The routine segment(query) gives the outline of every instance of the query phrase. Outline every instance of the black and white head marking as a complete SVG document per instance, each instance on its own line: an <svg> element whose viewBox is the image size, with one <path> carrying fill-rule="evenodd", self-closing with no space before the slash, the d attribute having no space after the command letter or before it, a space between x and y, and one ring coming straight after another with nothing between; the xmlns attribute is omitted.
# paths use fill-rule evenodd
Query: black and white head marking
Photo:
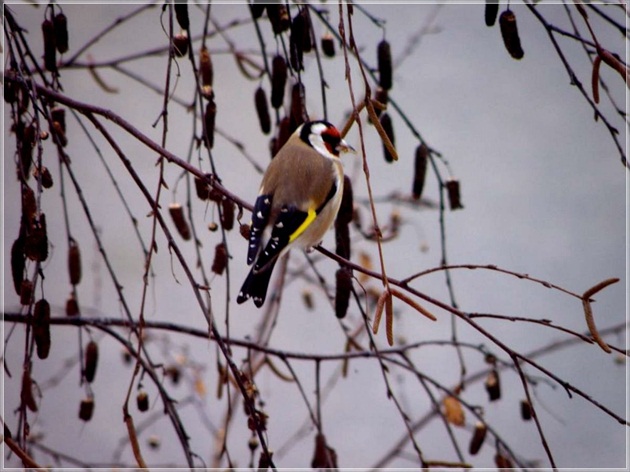
<svg viewBox="0 0 630 472"><path fill-rule="evenodd" d="M300 134L300 139L312 147L324 156L333 159L339 157L340 149L340 144L344 144L337 128L327 121L321 120L305 123L302 128Z"/></svg>

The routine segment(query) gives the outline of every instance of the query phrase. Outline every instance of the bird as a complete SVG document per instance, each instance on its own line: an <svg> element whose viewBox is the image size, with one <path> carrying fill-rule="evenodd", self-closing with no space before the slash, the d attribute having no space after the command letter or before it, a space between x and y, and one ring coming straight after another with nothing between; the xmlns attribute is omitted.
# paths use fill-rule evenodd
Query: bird
<svg viewBox="0 0 630 472"><path fill-rule="evenodd" d="M326 232L334 222L339 209L343 192L344 174L339 154L355 151L342 137L338 129L326 120L306 121L298 127L270 162L263 176L259 192L253 208L247 252L247 264L252 266L238 294L236 301L241 304L252 298L256 308L264 304L273 269L278 260L294 247L310 251L321 242Z"/></svg>

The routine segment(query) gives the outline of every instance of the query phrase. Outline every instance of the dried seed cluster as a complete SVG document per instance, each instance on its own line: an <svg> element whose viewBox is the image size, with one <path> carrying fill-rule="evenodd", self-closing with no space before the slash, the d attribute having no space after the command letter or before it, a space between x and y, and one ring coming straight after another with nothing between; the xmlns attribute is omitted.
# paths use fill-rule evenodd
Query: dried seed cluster
<svg viewBox="0 0 630 472"><path fill-rule="evenodd" d="M169 205L169 212L176 228L181 237L185 240L190 240L191 236L190 228L184 214L182 205L178 203L173 203Z"/></svg>
<svg viewBox="0 0 630 472"><path fill-rule="evenodd" d="M414 175L412 190L412 195L415 200L419 200L421 198L424 187L429 156L429 151L427 145L423 143L417 147L415 154Z"/></svg>
<svg viewBox="0 0 630 472"><path fill-rule="evenodd" d="M33 337L35 342L37 354L40 359L46 359L49 355L51 343L50 330L50 306L46 299L41 299L35 303L33 314Z"/></svg>
<svg viewBox="0 0 630 472"><path fill-rule="evenodd" d="M499 23L502 37L506 48L510 55L515 59L522 59L524 56L524 52L522 48L518 32L516 18L515 14L510 10L506 10L499 16Z"/></svg>
<svg viewBox="0 0 630 472"><path fill-rule="evenodd" d="M75 240L72 239L70 245L68 253L68 264L70 283L73 285L78 285L81 279L81 259L79 247Z"/></svg>
<svg viewBox="0 0 630 472"><path fill-rule="evenodd" d="M96 370L98 363L99 352L98 348L98 344L92 340L86 345L85 352L84 372L83 372L85 380L89 383L92 383L95 377Z"/></svg>
<svg viewBox="0 0 630 472"><path fill-rule="evenodd" d="M215 274L222 275L227 265L228 259L228 255L226 246L224 243L220 243L215 246L215 253L211 269Z"/></svg>
<svg viewBox="0 0 630 472"><path fill-rule="evenodd" d="M481 448L484 442L487 432L487 427L485 423L478 421L475 426L473 434L469 446L469 453L472 455L476 455Z"/></svg>
<svg viewBox="0 0 630 472"><path fill-rule="evenodd" d="M336 218L335 223L336 254L345 259L350 259L351 253L351 246L349 230L349 226L353 219L354 212L353 193L351 180L348 176L344 176L344 184L342 198L339 211Z"/></svg>
<svg viewBox="0 0 630 472"><path fill-rule="evenodd" d="M336 282L335 305L335 316L340 319L345 317L349 306L349 302L352 289L352 273L349 268L341 267L336 272Z"/></svg>
<svg viewBox="0 0 630 472"><path fill-rule="evenodd" d="M379 77L379 86L385 90L389 90L392 88L393 80L393 71L391 49L390 42L383 40L377 44L377 58Z"/></svg>
<svg viewBox="0 0 630 472"><path fill-rule="evenodd" d="M380 123L391 143L391 144L395 146L395 139L393 125L390 115L386 112L383 112L380 117ZM383 151L386 162L390 163L394 161L394 156L388 147L383 142Z"/></svg>

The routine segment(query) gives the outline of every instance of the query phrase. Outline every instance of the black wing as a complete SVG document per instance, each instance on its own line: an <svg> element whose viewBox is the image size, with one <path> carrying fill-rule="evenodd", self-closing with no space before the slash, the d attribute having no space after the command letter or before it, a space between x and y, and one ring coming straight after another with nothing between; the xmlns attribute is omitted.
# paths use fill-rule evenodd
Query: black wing
<svg viewBox="0 0 630 472"><path fill-rule="evenodd" d="M272 195L260 195L257 199L254 205L254 209L252 215L252 223L250 233L247 259L247 263L250 264L254 261L258 253L262 235L267 224L271 210L272 199Z"/></svg>
<svg viewBox="0 0 630 472"><path fill-rule="evenodd" d="M271 262L274 262L281 252L289 243L293 235L307 219L309 215L308 213L300 210L293 206L284 206L281 209L272 229L271 236L266 246L260 253L254 266L254 272L264 271Z"/></svg>

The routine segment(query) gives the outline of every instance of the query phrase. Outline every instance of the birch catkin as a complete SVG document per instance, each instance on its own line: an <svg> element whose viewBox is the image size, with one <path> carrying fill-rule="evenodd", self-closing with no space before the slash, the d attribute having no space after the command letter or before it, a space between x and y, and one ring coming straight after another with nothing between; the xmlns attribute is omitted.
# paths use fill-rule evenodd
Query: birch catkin
<svg viewBox="0 0 630 472"><path fill-rule="evenodd" d="M521 46L520 40L517 27L516 16L511 10L506 10L499 16L499 22L502 36L506 49L513 58L519 60L524 57L524 52Z"/></svg>

